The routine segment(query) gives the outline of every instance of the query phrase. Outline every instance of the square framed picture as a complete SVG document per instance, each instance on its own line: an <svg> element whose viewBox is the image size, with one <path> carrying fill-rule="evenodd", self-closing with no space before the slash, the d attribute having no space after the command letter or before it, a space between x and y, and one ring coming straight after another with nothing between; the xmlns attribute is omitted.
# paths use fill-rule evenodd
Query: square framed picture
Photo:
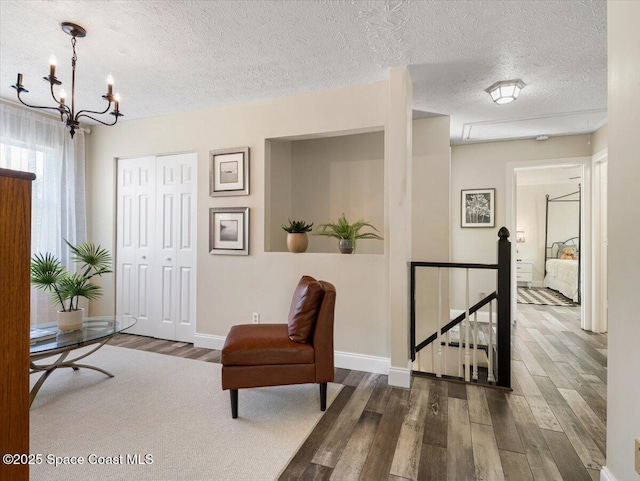
<svg viewBox="0 0 640 481"><path fill-rule="evenodd" d="M210 196L214 197L219 196L249 195L249 147L214 150L210 151Z"/></svg>
<svg viewBox="0 0 640 481"><path fill-rule="evenodd" d="M210 254L237 255L249 255L249 207L240 207L238 208L210 208L210 239L209 246Z"/></svg>
<svg viewBox="0 0 640 481"><path fill-rule="evenodd" d="M485 189L461 190L461 227L495 227L495 188Z"/></svg>

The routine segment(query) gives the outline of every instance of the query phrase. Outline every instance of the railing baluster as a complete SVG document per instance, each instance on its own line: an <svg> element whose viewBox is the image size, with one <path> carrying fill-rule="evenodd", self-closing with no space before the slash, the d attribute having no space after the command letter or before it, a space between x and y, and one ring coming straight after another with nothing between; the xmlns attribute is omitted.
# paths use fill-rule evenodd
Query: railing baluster
<svg viewBox="0 0 640 481"><path fill-rule="evenodd" d="M442 317L442 298L441 275L441 269L442 268L438 267L438 310L437 315L438 317L437 321L438 325L437 334L437 353L436 376L438 378L442 377L442 350L441 339Z"/></svg>
<svg viewBox="0 0 640 481"><path fill-rule="evenodd" d="M493 340L493 301L489 303L489 331L488 354L488 382L495 382L494 368L493 363L493 355L494 351Z"/></svg>
<svg viewBox="0 0 640 481"><path fill-rule="evenodd" d="M465 318L465 369L464 378L466 382L470 382L470 364L469 341L469 328L470 324L469 307L469 268L465 269L466 275L466 295Z"/></svg>
<svg viewBox="0 0 640 481"><path fill-rule="evenodd" d="M474 321L473 344L473 380L478 380L478 372L477 355L478 333L478 329L477 312L474 312Z"/></svg>
<svg viewBox="0 0 640 481"><path fill-rule="evenodd" d="M463 378L463 359L462 355L463 351L463 325L464 321L458 325L458 334L459 332L458 341L458 377Z"/></svg>

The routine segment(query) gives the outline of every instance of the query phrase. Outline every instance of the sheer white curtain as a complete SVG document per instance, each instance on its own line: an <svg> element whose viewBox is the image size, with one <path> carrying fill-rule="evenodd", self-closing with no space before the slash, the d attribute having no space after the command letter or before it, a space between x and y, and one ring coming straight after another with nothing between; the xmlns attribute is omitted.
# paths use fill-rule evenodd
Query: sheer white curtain
<svg viewBox="0 0 640 481"><path fill-rule="evenodd" d="M0 103L0 167L16 170L33 172L37 175L33 185L31 253L49 252L57 256L65 265L70 266L69 251L63 239L73 243L86 241L85 166L85 151L84 134L78 131L72 140L63 122L23 109ZM53 314L57 308L50 302L50 296L46 293L32 289L31 308L32 324L55 320Z"/></svg>

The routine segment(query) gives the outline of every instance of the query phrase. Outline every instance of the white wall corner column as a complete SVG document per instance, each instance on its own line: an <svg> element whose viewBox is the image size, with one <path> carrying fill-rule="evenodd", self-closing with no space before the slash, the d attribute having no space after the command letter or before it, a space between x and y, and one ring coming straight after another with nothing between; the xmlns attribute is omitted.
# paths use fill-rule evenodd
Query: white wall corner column
<svg viewBox="0 0 640 481"><path fill-rule="evenodd" d="M389 374L389 384L401 387L410 387L408 317L409 319L409 300L408 263L411 258L411 218L412 124L412 83L407 66L399 66L390 68L389 93L389 113L386 145L385 182L386 186L385 205L387 223L385 233L387 252L386 263L388 303L391 337L391 366Z"/></svg>
<svg viewBox="0 0 640 481"><path fill-rule="evenodd" d="M609 0L608 5L608 211L607 217L609 254L608 263L609 324L608 337L608 395L606 468L601 476L602 480L640 481L640 474L634 468L634 438L640 438L640 378L637 374L637 368L640 364L638 299L640 294L640 257L637 253L629 255L628 241L640 238L640 226L638 222L637 181L640 177L640 163L637 156L640 149L636 114L640 109L640 30L637 25L640 14L640 2Z"/></svg>

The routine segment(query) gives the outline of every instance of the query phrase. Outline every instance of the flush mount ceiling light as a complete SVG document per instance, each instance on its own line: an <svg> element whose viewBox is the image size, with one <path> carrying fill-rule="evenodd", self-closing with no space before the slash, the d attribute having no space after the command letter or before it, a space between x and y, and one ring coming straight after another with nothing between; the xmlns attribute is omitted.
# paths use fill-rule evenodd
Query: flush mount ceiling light
<svg viewBox="0 0 640 481"><path fill-rule="evenodd" d="M489 93L493 101L498 104L504 104L509 103L517 99L520 92L526 85L523 81L519 79L500 81L495 83L485 90L485 91Z"/></svg>
<svg viewBox="0 0 640 481"><path fill-rule="evenodd" d="M70 134L73 139L76 130L80 127L79 118L86 117L107 126L115 125L120 117L124 115L119 112L119 105L120 99L118 93L113 94L113 78L110 74L107 78L108 92L101 97L108 101L108 105L103 111L81 110L76 113L75 106L75 74L77 57L75 47L77 38L81 38L86 36L86 30L82 27L76 24L64 21L61 25L62 30L72 37L71 41L73 52L71 64L72 68L71 95L71 107L65 104L66 95L64 89L60 89L58 100L54 91L54 86L62 85L62 82L57 79L55 75L56 63L55 58L50 58L50 71L49 76L42 78L50 84L51 94L57 106L53 107L40 106L36 106L25 103L21 97L21 93L28 93L28 91L22 84L22 74L18 72L16 84L11 86L17 91L18 100L24 105L31 108L55 110L59 112L62 120L70 131ZM112 123L103 122L91 115L101 115L107 113L113 101L115 109L109 114L115 117Z"/></svg>

